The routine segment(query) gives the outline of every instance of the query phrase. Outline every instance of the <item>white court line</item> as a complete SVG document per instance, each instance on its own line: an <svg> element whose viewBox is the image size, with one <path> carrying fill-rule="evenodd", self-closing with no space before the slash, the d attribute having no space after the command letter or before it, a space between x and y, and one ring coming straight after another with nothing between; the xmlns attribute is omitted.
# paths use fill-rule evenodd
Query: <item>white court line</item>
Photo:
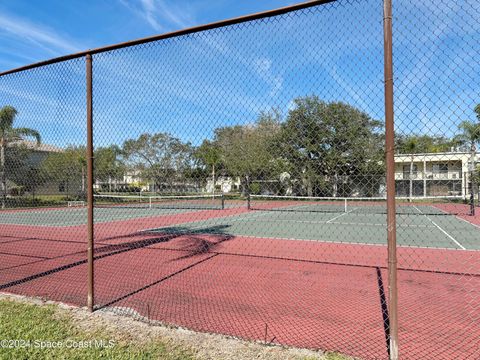
<svg viewBox="0 0 480 360"><path fill-rule="evenodd" d="M275 218L262 219L258 220L259 222L284 223L290 223L324 225L328 224L331 225L346 225L363 226L367 226L386 227L385 223L352 222L343 222L333 221L348 213L344 213L326 221L302 220L297 220L280 218L274 217ZM262 212L258 213L246 213L230 215L225 217L208 219L214 221L218 220L234 218L228 221L233 222L247 222L254 218L271 215L271 212ZM397 224L401 227L414 228L435 228L435 226L422 224L418 225L407 225ZM348 212L352 212L356 209L353 209ZM253 221L257 221L255 218ZM192 222L198 222L197 220ZM201 221L206 221L204 220L198 220Z"/></svg>
<svg viewBox="0 0 480 360"><path fill-rule="evenodd" d="M458 216L459 215L454 215L457 219L462 221L479 229L480 229L480 226L476 224L470 222L463 218ZM440 208L436 208L441 211L445 214L449 215L453 215Z"/></svg>
<svg viewBox="0 0 480 360"><path fill-rule="evenodd" d="M284 222L304 224L304 223L308 224L327 225L325 224L334 225L346 225L363 226L367 226L386 227L386 223L379 223L357 222L329 222L332 220L326 221L318 221L300 220L270 219L265 220L258 220L264 222ZM413 228L435 228L435 226L428 224L412 225L408 225L396 224L400 227Z"/></svg>
<svg viewBox="0 0 480 360"><path fill-rule="evenodd" d="M316 239L311 239L293 238L283 237L261 236L251 235L231 234L234 236L239 237L261 239L286 241L284 240L292 241L296 241L315 242L327 244L363 245L377 247L386 247L389 245L382 243L365 243L361 242L341 241L330 240ZM436 250L440 250L459 251L456 248L438 247L418 246L410 245L397 245L398 248L417 249ZM160 231L165 228L171 228L176 226L174 225L170 225L161 228L157 228L140 230L140 232ZM190 228L194 230L204 228L203 224L195 227ZM472 249L465 249L465 251L472 252L479 252L480 250ZM215 233L211 233L211 235L215 235ZM206 233L205 235L210 235Z"/></svg>
<svg viewBox="0 0 480 360"><path fill-rule="evenodd" d="M261 219L257 221L262 222L266 222L277 223L275 222L290 223L324 225L328 224L331 225L346 225L363 226L367 226L386 227L385 223L377 223L355 222L336 222L338 221L332 222L336 218L326 221L301 220L279 219ZM416 228L435 228L435 226L429 224L411 225L406 225L398 224L399 227ZM233 222L238 221L246 222L251 219L248 217L243 217L230 220ZM250 216L253 217L254 215ZM339 216L335 217L338 218Z"/></svg>
<svg viewBox="0 0 480 360"><path fill-rule="evenodd" d="M443 233L450 239L459 247L463 250L466 250L466 248L452 236L441 227L437 224L429 217L420 210L417 206L413 205L414 208L421 214L422 214L434 225Z"/></svg>
<svg viewBox="0 0 480 360"><path fill-rule="evenodd" d="M457 219L462 221L466 223L479 229L480 229L480 226L476 224L470 222L465 219L462 218L457 216L456 214L455 216Z"/></svg>
<svg viewBox="0 0 480 360"><path fill-rule="evenodd" d="M308 239L281 237L268 237L248 235L235 235L237 236L256 237L256 238L284 240L293 240L317 242L345 244L353 244L375 246L387 246L384 244L364 243L356 242ZM238 216L238 218L230 219L230 221L245 221L255 217L271 215L271 213L267 211L268 212L234 214L224 217L210 219L213 220L223 220ZM414 205L414 206L419 213L424 215L434 226L440 230L454 242L457 246L466 251L480 251L475 249L468 250L437 224L421 211ZM183 224L173 224L171 225L139 230L139 232L148 232L177 227ZM398 245L398 247L410 248L433 249L439 249L452 250L452 248L433 247L429 247L406 245ZM205 225L203 222L207 220L199 220L184 224L184 225L198 223L198 225L189 227L190 230L202 229ZM412 227L430 227L426 225L412 225ZM365 225L361 223L352 223L352 225ZM343 223L329 223L330 225L341 224L345 224ZM325 224L328 222L317 222L320 224ZM285 221L291 222L292 220L282 220ZM381 224L383 227L385 224ZM346 213L340 214L345 215ZM278 221L283 221L281 220L275 220ZM350 211L356 210L354 209Z"/></svg>
<svg viewBox="0 0 480 360"><path fill-rule="evenodd" d="M339 215L327 221L326 223L330 223L335 220L345 215L346 215L354 210L353 208L352 210L350 210Z"/></svg>
<svg viewBox="0 0 480 360"><path fill-rule="evenodd" d="M245 219L255 218L263 216L272 215L271 212L267 211L268 212L254 212L256 213L249 212L238 214L233 214L232 216L216 218L214 219L224 219L236 216L238 217L232 220L230 221L245 221Z"/></svg>

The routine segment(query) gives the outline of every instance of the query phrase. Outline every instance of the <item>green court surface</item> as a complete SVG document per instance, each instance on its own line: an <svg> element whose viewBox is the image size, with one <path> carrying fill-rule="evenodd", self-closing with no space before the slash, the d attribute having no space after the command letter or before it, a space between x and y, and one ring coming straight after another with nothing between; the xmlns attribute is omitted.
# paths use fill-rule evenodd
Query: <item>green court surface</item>
<svg viewBox="0 0 480 360"><path fill-rule="evenodd" d="M217 233L238 236L247 236L261 238L267 238L367 244L386 244L386 214L364 213L360 207L349 212L319 212L285 211L263 211L255 210L222 216L222 210L214 210L210 219L195 222L197 210L186 209L121 208L95 208L95 223L118 221L121 227L124 220L152 217L149 229L132 229L132 231L154 230L160 232ZM480 250L480 228L457 216L445 214L429 214L416 213L397 216L397 245L404 246L472 250ZM0 223L4 224L61 227L81 225L86 224L86 208L60 208L58 209L43 209L0 212ZM166 227L158 227L155 217L186 213L191 213L190 222Z"/></svg>
<svg viewBox="0 0 480 360"><path fill-rule="evenodd" d="M386 244L386 215L378 214L346 213L273 212L269 211L253 211L233 216L212 219L173 226L152 229L160 232L183 231L187 232L206 233L216 232L228 235L300 240L368 244ZM452 215L398 215L397 220L397 245L404 246L455 249L468 250L480 250L480 228Z"/></svg>
<svg viewBox="0 0 480 360"><path fill-rule="evenodd" d="M87 208L72 208L42 209L5 212L0 212L0 224L9 224L58 227L75 226L86 224L87 218ZM94 211L94 218L96 223L101 223L114 221L134 219L138 218L151 217L182 213L193 210L183 209L174 209L124 208L96 208Z"/></svg>

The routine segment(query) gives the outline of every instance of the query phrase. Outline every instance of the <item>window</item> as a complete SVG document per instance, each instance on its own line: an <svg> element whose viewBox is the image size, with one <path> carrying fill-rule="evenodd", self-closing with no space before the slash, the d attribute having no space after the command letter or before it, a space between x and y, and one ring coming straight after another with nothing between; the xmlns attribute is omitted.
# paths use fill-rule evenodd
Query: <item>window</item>
<svg viewBox="0 0 480 360"><path fill-rule="evenodd" d="M447 173L448 171L448 164L442 163L438 164L434 164L432 165L432 169L434 174Z"/></svg>
<svg viewBox="0 0 480 360"><path fill-rule="evenodd" d="M408 165L403 165L403 171L404 175L408 175L410 172L410 164ZM412 171L412 172L415 176L417 172L417 165L415 164L413 164Z"/></svg>
<svg viewBox="0 0 480 360"><path fill-rule="evenodd" d="M66 190L66 183L65 181L61 181L58 186L58 191L61 192L65 192Z"/></svg>

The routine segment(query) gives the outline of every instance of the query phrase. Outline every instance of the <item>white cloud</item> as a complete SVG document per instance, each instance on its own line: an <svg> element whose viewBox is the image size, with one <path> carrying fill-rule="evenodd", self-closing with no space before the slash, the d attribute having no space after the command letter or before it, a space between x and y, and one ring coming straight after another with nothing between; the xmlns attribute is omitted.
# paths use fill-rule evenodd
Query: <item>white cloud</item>
<svg viewBox="0 0 480 360"><path fill-rule="evenodd" d="M71 40L61 36L54 31L42 25L31 22L27 20L12 16L13 15L2 13L4 14L0 14L0 30L12 36L19 41L32 43L39 47L56 55L60 54L76 52L80 51L82 48L74 44Z"/></svg>
<svg viewBox="0 0 480 360"><path fill-rule="evenodd" d="M156 6L157 14L159 14L165 18L171 23L178 26L183 28L188 27L192 25L191 16L186 9L182 8L183 9L175 8L175 9L169 5L168 5L162 0L142 0L142 2L154 2Z"/></svg>
<svg viewBox="0 0 480 360"><path fill-rule="evenodd" d="M270 87L269 96L272 98L276 97L282 90L284 80L282 75L274 72L274 60L266 56L253 57L250 55L244 55L238 48L233 48L220 38L206 37L201 38L202 43L206 45L218 54L233 61L242 65L245 69L259 78Z"/></svg>
<svg viewBox="0 0 480 360"><path fill-rule="evenodd" d="M143 10L143 15L147 21L154 29L158 31L162 30L162 27L158 22L155 17L155 1L153 0L140 0Z"/></svg>
<svg viewBox="0 0 480 360"><path fill-rule="evenodd" d="M192 15L184 8L179 8L162 0L120 0L121 5L122 4L137 15L141 17L156 31L167 31L173 27L178 28L183 28L193 26Z"/></svg>
<svg viewBox="0 0 480 360"><path fill-rule="evenodd" d="M269 58L265 57L261 57L253 60L253 67L256 73L263 81L269 85L271 89L270 88L269 96L273 98L279 94L282 89L283 83L283 78L281 75L275 74L272 68L273 66L273 60Z"/></svg>

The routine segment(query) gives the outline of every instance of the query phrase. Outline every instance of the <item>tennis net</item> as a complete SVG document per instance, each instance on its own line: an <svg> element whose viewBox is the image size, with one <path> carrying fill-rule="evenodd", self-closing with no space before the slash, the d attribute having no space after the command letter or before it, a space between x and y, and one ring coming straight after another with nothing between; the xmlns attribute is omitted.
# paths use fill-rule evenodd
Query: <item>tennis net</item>
<svg viewBox="0 0 480 360"><path fill-rule="evenodd" d="M247 207L252 210L272 211L311 212L322 212L372 214L387 214L387 200L383 197L319 197L297 196L257 195L250 195L247 200ZM471 205L468 199L457 196L448 196L440 197L437 196L433 197L396 197L396 213L402 215L461 215L459 214L471 215Z"/></svg>
<svg viewBox="0 0 480 360"><path fill-rule="evenodd" d="M210 210L224 209L224 198L223 194L195 195L169 196L151 196L113 195L103 194L94 196L94 203L96 208L119 208L154 209L179 209Z"/></svg>

